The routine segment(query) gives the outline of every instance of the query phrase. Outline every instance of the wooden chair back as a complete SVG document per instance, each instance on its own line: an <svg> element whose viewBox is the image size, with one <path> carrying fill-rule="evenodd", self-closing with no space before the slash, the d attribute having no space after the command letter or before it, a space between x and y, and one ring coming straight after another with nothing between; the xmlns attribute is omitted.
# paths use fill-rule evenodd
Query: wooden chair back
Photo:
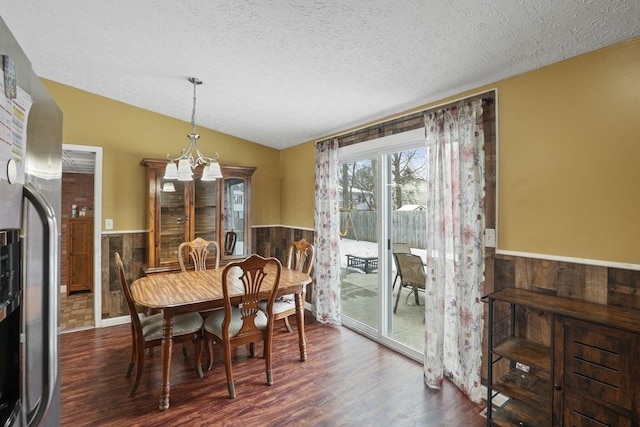
<svg viewBox="0 0 640 427"><path fill-rule="evenodd" d="M142 333L140 318L138 316L138 308L133 300L128 282L126 276L122 259L117 251L115 254L115 260L122 289L131 319L132 330L137 338L137 335Z"/></svg>
<svg viewBox="0 0 640 427"><path fill-rule="evenodd" d="M301 240L293 242L289 247L287 267L307 274L311 274L313 267L313 263L315 254L313 245L302 238Z"/></svg>
<svg viewBox="0 0 640 427"><path fill-rule="evenodd" d="M252 342L256 340L256 335L262 337L264 331L257 328L254 321L259 310L259 301L264 298L263 286L269 282L273 284L269 293L267 315L268 319L267 334L272 334L274 320L272 315L273 309L273 304L275 300L280 280L282 266L279 260L273 257L265 258L258 255L252 255L244 260L227 264L222 273L222 283L225 306L225 316L222 326L223 337L229 337L229 328L232 318L231 312L234 305L231 301L231 288L236 292L243 289L243 293L239 307L242 319L242 326L239 333L231 340L235 342L233 346L238 345L238 341L245 342ZM270 263L276 269L267 273L266 268Z"/></svg>
<svg viewBox="0 0 640 427"><path fill-rule="evenodd" d="M213 360L213 342L222 344L225 363L225 367L229 397L233 399L236 395L232 369L232 357L231 348L243 345L250 344L250 354L253 358L255 354L254 343L262 340L266 368L267 384L272 386L273 380L271 365L271 358L274 320L273 313L273 307L280 282L282 266L277 257L265 258L258 255L253 255L243 260L229 263L224 267L222 274L222 282L224 305L224 311L215 311L204 321L204 329L208 344L209 352L209 369L211 369ZM268 302L266 312L260 309L259 303L266 298ZM196 365L201 371L201 358L197 357ZM271 284L270 291L264 288L266 284Z"/></svg>
<svg viewBox="0 0 640 427"><path fill-rule="evenodd" d="M137 313L143 311L137 307L133 299L126 277L123 264L120 255L116 251L115 260L124 296L128 306L131 319L132 345L132 351L129 365L125 377L129 378L135 365L136 373L129 394L133 398L140 382L144 365L144 349L161 345L163 320L162 314L152 315L141 320ZM203 351L202 344L202 330L203 320L199 313L185 313L174 316L173 342L183 342L183 353L186 358L188 354L184 343L192 340L196 347L197 359L201 359ZM195 368L199 377L204 376L199 365Z"/></svg>
<svg viewBox="0 0 640 427"><path fill-rule="evenodd" d="M232 255L234 254L237 237L237 233L235 231L231 230L225 233L224 250L224 255Z"/></svg>
<svg viewBox="0 0 640 427"><path fill-rule="evenodd" d="M220 254L218 243L215 241L209 241L198 237L192 241L181 243L178 248L178 257L180 265L182 271L186 271L185 258L186 256L190 256L196 271L201 270L206 270L207 266L207 258L211 251L210 249L213 249L215 253L214 264L214 268L219 268Z"/></svg>

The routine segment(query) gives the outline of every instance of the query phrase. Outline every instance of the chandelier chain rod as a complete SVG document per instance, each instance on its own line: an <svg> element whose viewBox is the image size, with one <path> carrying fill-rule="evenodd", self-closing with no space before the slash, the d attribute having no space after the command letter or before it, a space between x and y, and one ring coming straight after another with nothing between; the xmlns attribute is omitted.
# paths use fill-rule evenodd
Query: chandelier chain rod
<svg viewBox="0 0 640 427"><path fill-rule="evenodd" d="M195 134L195 123L196 101L196 89L197 85L203 83L198 79L194 77L193 77L188 80L192 81L193 85L193 104L191 118L192 134Z"/></svg>

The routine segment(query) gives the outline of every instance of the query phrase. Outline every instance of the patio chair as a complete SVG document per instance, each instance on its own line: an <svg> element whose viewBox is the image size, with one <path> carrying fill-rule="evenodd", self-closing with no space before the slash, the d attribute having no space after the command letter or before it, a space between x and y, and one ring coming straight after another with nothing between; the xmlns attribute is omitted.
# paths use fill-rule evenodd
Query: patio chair
<svg viewBox="0 0 640 427"><path fill-rule="evenodd" d="M420 256L408 253L393 253L396 264L398 273L400 279L400 283L393 312L396 312L401 292L403 287L411 288L411 291L407 297L407 303L411 293L414 293L415 301L416 305L419 305L418 291L424 291L426 286L426 276L422 259Z"/></svg>
<svg viewBox="0 0 640 427"><path fill-rule="evenodd" d="M409 244L405 243L394 243L392 247L392 253L411 253L411 249ZM399 276L399 270L397 267L397 262L396 264L396 274L393 281L392 289L395 289L395 285ZM394 260L395 262L395 257Z"/></svg>

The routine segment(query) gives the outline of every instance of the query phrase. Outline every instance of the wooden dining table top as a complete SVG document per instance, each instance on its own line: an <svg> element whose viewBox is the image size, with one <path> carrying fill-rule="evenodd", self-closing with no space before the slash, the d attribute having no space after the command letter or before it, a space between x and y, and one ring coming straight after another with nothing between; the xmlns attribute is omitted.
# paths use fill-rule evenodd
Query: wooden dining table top
<svg viewBox="0 0 640 427"><path fill-rule="evenodd" d="M219 301L223 300L222 279L223 267L215 269L149 275L135 280L131 286L132 297L137 304L150 308L160 309L169 307L178 308L185 306L209 303L213 301ZM310 276L296 270L283 267L281 273L278 295L300 293L302 288L311 282ZM270 271L276 272L274 267L266 266L267 275L264 286L264 292L270 291L272 285L269 281ZM243 294L243 289L239 288L234 292L233 283L230 287L231 294Z"/></svg>

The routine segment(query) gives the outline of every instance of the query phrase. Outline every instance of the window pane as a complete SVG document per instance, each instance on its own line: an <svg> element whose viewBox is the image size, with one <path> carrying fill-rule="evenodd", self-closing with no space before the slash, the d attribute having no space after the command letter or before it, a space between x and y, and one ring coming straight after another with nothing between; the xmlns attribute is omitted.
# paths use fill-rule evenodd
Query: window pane
<svg viewBox="0 0 640 427"><path fill-rule="evenodd" d="M340 183L341 201L340 205L341 211L341 236L342 278L341 295L342 313L347 316L372 328L377 329L379 312L378 283L378 253L376 197L375 179L376 175L376 161L372 159L367 159L346 163L342 163Z"/></svg>

